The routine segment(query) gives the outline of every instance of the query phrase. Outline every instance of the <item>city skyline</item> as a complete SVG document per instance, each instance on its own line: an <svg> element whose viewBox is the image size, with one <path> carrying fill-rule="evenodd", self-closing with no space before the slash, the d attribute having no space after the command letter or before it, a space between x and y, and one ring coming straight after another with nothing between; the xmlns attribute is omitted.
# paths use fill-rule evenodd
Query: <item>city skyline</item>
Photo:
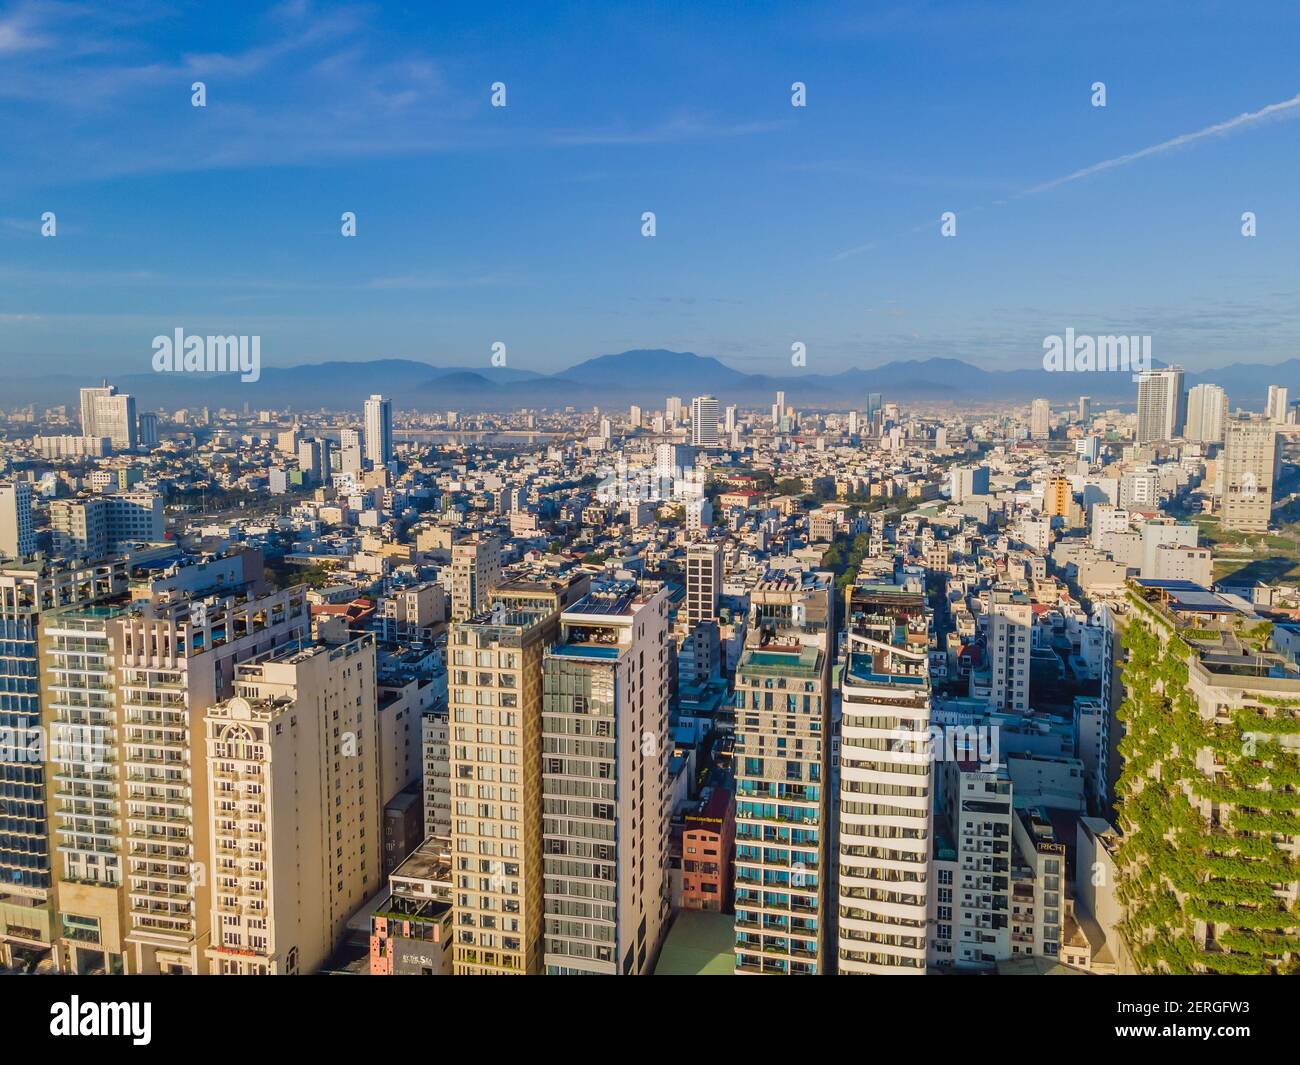
<svg viewBox="0 0 1300 1065"><path fill-rule="evenodd" d="M1300 3L1057 7L1021 0L820 0L815 3L387 5L315 0L226 5L0 0L0 438L0 975L55 977L5 982L7 1061L66 1036L178 1050L215 1025L185 976L1122 976L1071 985L1069 1017L996 982L874 985L886 1022L911 1034L938 1003L915 988L963 987L967 1014L1034 1043L1252 1039L1288 1017L1285 980L1174 982L1161 977L1300 976L1300 211L1297 207ZM281 1022L263 1049L338 1050L355 1028L378 1054L423 1045L387 1018L441 1019L473 985L363 980L260 982L259 1003ZM559 1034L576 1014L555 991Z"/></svg>

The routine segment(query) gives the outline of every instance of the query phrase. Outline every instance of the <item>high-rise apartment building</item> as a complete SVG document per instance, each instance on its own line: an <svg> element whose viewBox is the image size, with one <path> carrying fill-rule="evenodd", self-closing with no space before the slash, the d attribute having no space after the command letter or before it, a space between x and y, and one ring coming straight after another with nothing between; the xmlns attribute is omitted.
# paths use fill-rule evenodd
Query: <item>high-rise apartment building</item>
<svg viewBox="0 0 1300 1065"><path fill-rule="evenodd" d="M455 935L452 970L458 975L537 975L543 970L542 790L542 656L557 630L558 609L542 604L513 608L502 605L454 623L449 638L449 706L453 885L455 893Z"/></svg>
<svg viewBox="0 0 1300 1065"><path fill-rule="evenodd" d="M667 589L646 593L626 582L593 592L562 612L558 642L546 653L543 672L543 864L545 880L545 972L550 975L642 975L653 967L669 914L668 856L669 802L667 763L670 752L668 708Z"/></svg>
<svg viewBox="0 0 1300 1065"><path fill-rule="evenodd" d="M952 890L947 913L942 913L952 928L950 965L959 970L991 970L996 962L1012 956L1012 824L1014 817L1011 781L1005 764L989 765L952 759L935 763L935 771L944 773L943 810L936 815L935 838L944 841L952 850L951 864L945 869L942 860L935 860L936 881L941 869Z"/></svg>
<svg viewBox="0 0 1300 1065"><path fill-rule="evenodd" d="M117 393L116 386L104 386L81 389L81 406L82 436L90 438L109 438L114 449L133 449L137 443L137 423L135 399L131 396Z"/></svg>
<svg viewBox="0 0 1300 1065"><path fill-rule="evenodd" d="M375 468L386 466L393 456L392 417L391 401L378 394L373 394L364 402L364 435L365 457Z"/></svg>
<svg viewBox="0 0 1300 1065"><path fill-rule="evenodd" d="M1033 439L1046 439L1050 436L1051 420L1050 400L1040 398L1031 401L1030 434Z"/></svg>
<svg viewBox="0 0 1300 1065"><path fill-rule="evenodd" d="M1183 388L1184 372L1180 367L1169 367L1163 369L1147 371L1139 374L1137 412L1137 444L1172 441L1182 433L1186 414L1186 400Z"/></svg>
<svg viewBox="0 0 1300 1065"><path fill-rule="evenodd" d="M743 974L823 975L831 970L828 954L833 921L828 908L832 843L829 799L831 739L831 683L835 625L831 573L798 574L763 579L751 590L748 629L735 675L736 735L735 973Z"/></svg>
<svg viewBox="0 0 1300 1065"><path fill-rule="evenodd" d="M363 457L362 435L360 431L355 429L344 429L340 431L339 452L339 468L341 473L349 474L355 474L360 472L363 466Z"/></svg>
<svg viewBox="0 0 1300 1065"><path fill-rule="evenodd" d="M331 464L331 440L311 438L299 441L297 452L299 470L313 485L319 485L328 478Z"/></svg>
<svg viewBox="0 0 1300 1065"><path fill-rule="evenodd" d="M53 546L60 555L94 560L105 557L118 544L162 542L165 534L164 504L162 496L148 491L131 491L115 494L53 500L49 509Z"/></svg>
<svg viewBox="0 0 1300 1065"><path fill-rule="evenodd" d="M1269 385L1267 395L1265 416L1273 425L1286 425L1289 419L1289 390L1286 386Z"/></svg>
<svg viewBox="0 0 1300 1065"><path fill-rule="evenodd" d="M686 618L689 626L716 618L721 594L723 574L723 544L719 542L705 542L692 545L688 550L686 561Z"/></svg>
<svg viewBox="0 0 1300 1065"><path fill-rule="evenodd" d="M421 718L422 771L422 785L424 800L424 836L450 837L452 824L450 741L450 731L447 708L443 706L426 710Z"/></svg>
<svg viewBox="0 0 1300 1065"><path fill-rule="evenodd" d="M159 421L157 413L143 412L137 415L137 427L138 443L143 447L150 448L157 447L160 442Z"/></svg>
<svg viewBox="0 0 1300 1065"><path fill-rule="evenodd" d="M113 761L120 767L121 819L98 823L119 854L123 965L134 973L203 973L208 971L213 870L210 866L207 761L203 747L204 715L214 703L232 697L236 664L307 637L311 620L303 587L267 594L228 591L206 597L157 589L145 599L119 599L103 605L110 614L105 632L111 651L113 731L119 744ZM76 912L63 900L60 915L65 925L82 930L113 907L101 899L96 914Z"/></svg>
<svg viewBox="0 0 1300 1065"><path fill-rule="evenodd" d="M210 938L204 954L211 973L237 975L315 973L344 938L347 920L382 884L382 866L374 637L367 635L337 646L295 642L235 668L234 696L210 706L204 716L211 905Z"/></svg>
<svg viewBox="0 0 1300 1065"><path fill-rule="evenodd" d="M994 589L988 593L987 606L986 648L991 672L991 704L1002 710L1022 712L1029 710L1031 641L1033 623L1032 604L1026 595L1017 591Z"/></svg>
<svg viewBox="0 0 1300 1065"><path fill-rule="evenodd" d="M0 698L0 728L10 740L0 748L0 963L9 966L49 950L60 932L54 905L54 873L49 826L51 801L64 802L63 787L55 788L57 769L47 763L46 727L42 719L42 690L39 658L40 626L43 616L64 607L95 602L120 593L127 585L127 564L122 560L86 565L40 561L0 565L0 676L5 680ZM81 827L92 833L99 830L89 819Z"/></svg>
<svg viewBox="0 0 1300 1065"><path fill-rule="evenodd" d="M693 446L704 448L716 447L719 442L718 424L719 406L717 399L711 396L700 396L693 399L691 405L691 442Z"/></svg>
<svg viewBox="0 0 1300 1065"><path fill-rule="evenodd" d="M1222 387L1212 384L1198 384L1189 390L1187 405L1187 422L1185 435L1188 440L1206 443L1219 443L1223 441L1225 420L1227 416L1227 395Z"/></svg>
<svg viewBox="0 0 1300 1065"><path fill-rule="evenodd" d="M1059 516L1068 517L1073 497L1070 481L1066 477L1054 476L1048 478L1045 488L1044 499L1044 512L1051 517Z"/></svg>
<svg viewBox="0 0 1300 1065"><path fill-rule="evenodd" d="M838 973L860 975L924 975L927 956L927 915L933 807L930 742L929 618L923 594L892 585L861 582L848 589L846 629L848 643L842 680L839 765L838 829Z"/></svg>
<svg viewBox="0 0 1300 1065"><path fill-rule="evenodd" d="M475 534L452 544L452 577L451 616L453 621L464 620L482 611L488 604L490 592L501 581L501 540L489 534Z"/></svg>
<svg viewBox="0 0 1300 1065"><path fill-rule="evenodd" d="M1294 968L1300 925L1300 883L1294 871L1297 825L1294 774L1300 677L1294 662L1268 647L1267 625L1238 598L1219 597L1202 587L1136 579L1129 582L1128 610L1120 620L1124 650L1122 720L1124 761L1115 795L1120 837L1116 859L1124 941L1140 972L1244 974L1282 973Z"/></svg>
<svg viewBox="0 0 1300 1065"><path fill-rule="evenodd" d="M1274 487L1280 455L1275 425L1266 418L1247 417L1230 419L1225 428L1225 445L1222 456L1222 528L1235 531L1266 532L1271 520Z"/></svg>
<svg viewBox="0 0 1300 1065"><path fill-rule="evenodd" d="M45 690L43 718L49 739L47 763L51 783L49 825L56 852L53 863L56 965L62 972L118 974L133 971L125 946L127 924L122 822L125 812L125 783L119 770L123 740L109 627L117 606L69 606L45 616L41 631L41 673Z"/></svg>
<svg viewBox="0 0 1300 1065"><path fill-rule="evenodd" d="M33 553L35 549L35 537L32 516L32 481L15 480L8 482L0 482L0 558L21 559Z"/></svg>

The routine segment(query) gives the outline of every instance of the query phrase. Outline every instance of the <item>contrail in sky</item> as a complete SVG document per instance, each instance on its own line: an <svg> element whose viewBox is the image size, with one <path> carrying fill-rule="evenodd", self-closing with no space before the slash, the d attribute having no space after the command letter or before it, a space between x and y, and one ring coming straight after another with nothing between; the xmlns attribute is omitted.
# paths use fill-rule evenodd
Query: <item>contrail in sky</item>
<svg viewBox="0 0 1300 1065"><path fill-rule="evenodd" d="M1027 188L995 202L993 206L1000 206L1010 201L1041 193L1093 175L1124 166L1135 161L1189 145L1204 139L1218 136L1287 115L1300 107L1300 94L1291 98L1207 127L1197 131L1183 134L1152 146L1096 163L1058 178ZM871 249L880 244L879 240L848 249L834 256L832 261L838 261ZM930 221L914 227L907 232L918 232L932 227L937 223Z"/></svg>

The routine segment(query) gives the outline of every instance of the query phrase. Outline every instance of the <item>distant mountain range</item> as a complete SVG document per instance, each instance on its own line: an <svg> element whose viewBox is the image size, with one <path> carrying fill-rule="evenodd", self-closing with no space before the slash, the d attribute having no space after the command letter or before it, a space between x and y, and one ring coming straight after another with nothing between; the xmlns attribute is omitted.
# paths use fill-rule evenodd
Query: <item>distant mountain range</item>
<svg viewBox="0 0 1300 1065"><path fill-rule="evenodd" d="M148 373L110 377L110 382L136 397L139 410L204 406L238 408L359 409L366 395L378 392L392 399L397 409L481 411L639 404L661 410L665 397L713 394L722 405L768 406L780 390L794 407L842 409L865 406L868 392L881 392L886 400L965 403L1017 402L1042 397L1066 403L1088 394L1097 402L1134 404L1137 387L1127 372L1048 372L1042 369L1004 371L986 370L962 360L937 358L896 362L832 374L792 373L780 376L742 373L709 356L657 349L628 351L591 358L553 375L506 367L438 367L410 360L392 359L263 368L259 382L241 383L237 374ZM1269 384L1285 385L1300 399L1300 358L1276 364L1238 364L1186 375L1187 387L1208 381L1226 388L1231 406L1262 410ZM79 387L100 382L64 375L8 381L4 388L3 404L76 405Z"/></svg>

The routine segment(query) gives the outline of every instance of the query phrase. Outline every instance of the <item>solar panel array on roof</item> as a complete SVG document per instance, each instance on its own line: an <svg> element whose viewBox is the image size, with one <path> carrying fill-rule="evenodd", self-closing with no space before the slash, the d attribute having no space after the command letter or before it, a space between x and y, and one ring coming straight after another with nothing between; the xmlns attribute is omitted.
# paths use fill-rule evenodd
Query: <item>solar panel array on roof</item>
<svg viewBox="0 0 1300 1065"><path fill-rule="evenodd" d="M1193 586L1194 591L1179 591L1173 597L1171 609L1178 611L1216 613L1239 612L1238 608L1221 597Z"/></svg>
<svg viewBox="0 0 1300 1065"><path fill-rule="evenodd" d="M568 609L567 613L601 615L620 615L626 613L634 600L634 594L626 593L615 596L587 596L576 604Z"/></svg>

